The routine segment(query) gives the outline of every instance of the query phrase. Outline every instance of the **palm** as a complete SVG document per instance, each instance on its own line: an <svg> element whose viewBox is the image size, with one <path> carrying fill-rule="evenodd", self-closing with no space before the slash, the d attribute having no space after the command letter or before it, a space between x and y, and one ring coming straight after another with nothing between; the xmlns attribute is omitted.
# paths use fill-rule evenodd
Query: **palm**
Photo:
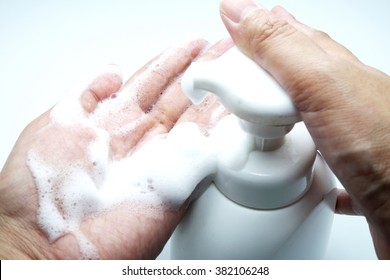
<svg viewBox="0 0 390 280"><path fill-rule="evenodd" d="M92 257L82 255L79 247L86 239L94 245L100 258L110 259L129 258L152 258L157 256L177 224L185 207L180 209L156 208L158 218L139 209L134 212L131 205L124 204L108 210L97 216L87 216L80 224L80 236L70 233L48 240L46 234L37 225L37 210L42 202L31 172L26 165L31 151L60 170L75 163L84 168L91 169L95 163L88 154L86 148L96 137L96 130L104 130L109 136L108 154L110 158L121 159L127 156L151 139L168 133L173 126L183 121L192 121L202 125L208 125L210 115L218 104L212 99L211 104L201 110L193 106L182 93L177 78L205 46L205 42L198 40L187 44L156 58L139 71L122 86L120 76L114 71L107 71L98 77L74 99L70 98L57 106L34 121L26 128L15 146L9 159L1 173L1 205L5 206L1 212L13 217L34 233L28 242L44 251L37 254L29 252L32 257L69 258ZM216 46L203 59L211 58L231 45L225 42ZM68 114L69 107L80 108L83 112L82 117ZM11 188L14 199L9 200ZM11 182L9 178L21 178ZM53 121L53 114L59 122Z"/></svg>

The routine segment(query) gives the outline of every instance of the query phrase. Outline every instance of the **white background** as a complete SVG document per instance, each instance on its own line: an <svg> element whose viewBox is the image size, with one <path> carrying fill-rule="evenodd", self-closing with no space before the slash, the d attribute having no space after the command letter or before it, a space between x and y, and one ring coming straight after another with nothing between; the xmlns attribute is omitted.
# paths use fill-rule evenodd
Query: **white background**
<svg viewBox="0 0 390 280"><path fill-rule="evenodd" d="M220 19L218 10L219 0L140 0L136 1L126 0L51 1L47 0L0 0L0 125L1 129L0 146L0 164L3 165L20 132L31 120L51 107L79 77L105 64L114 63L120 65L126 78L160 51L189 33L196 33L213 43L228 35ZM365 63L390 73L390 41L389 37L390 23L390 2L385 0L381 1L357 1L327 0L277 1L265 0L260 3L270 8L277 4L281 4L296 16L300 21L326 32L351 50ZM331 259L375 259L376 257L365 219L361 217L336 216L326 258Z"/></svg>

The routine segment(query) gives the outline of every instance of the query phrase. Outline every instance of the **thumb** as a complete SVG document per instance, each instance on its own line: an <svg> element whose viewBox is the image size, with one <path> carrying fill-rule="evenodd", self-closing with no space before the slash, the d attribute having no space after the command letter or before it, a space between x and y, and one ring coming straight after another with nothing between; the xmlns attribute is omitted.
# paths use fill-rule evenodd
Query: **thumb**
<svg viewBox="0 0 390 280"><path fill-rule="evenodd" d="M220 8L221 17L226 27L235 43L243 52L269 72L289 92L300 111L306 111L305 104L300 104L300 94L309 88L312 92L318 90L312 87L317 84L311 79L307 79L308 76L312 77L316 77L315 80L321 79L321 75L324 75L328 56L326 52L306 35L289 24L287 20L269 11L252 0L222 0Z"/></svg>

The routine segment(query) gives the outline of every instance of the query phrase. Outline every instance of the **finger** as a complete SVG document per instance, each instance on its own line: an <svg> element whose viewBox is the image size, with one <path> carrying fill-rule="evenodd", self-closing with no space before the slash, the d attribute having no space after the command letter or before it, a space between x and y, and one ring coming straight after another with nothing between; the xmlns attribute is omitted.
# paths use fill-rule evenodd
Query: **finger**
<svg viewBox="0 0 390 280"><path fill-rule="evenodd" d="M177 122L178 123L189 122L193 122L197 124L201 129L203 133L207 135L209 130L215 126L220 119L229 114L229 113L216 96L212 94L208 94L201 104L197 105L191 105L182 115Z"/></svg>
<svg viewBox="0 0 390 280"><path fill-rule="evenodd" d="M305 53L310 55L313 51L316 55L323 52L320 48L313 43L306 35L298 31L285 20L272 13L265 8L256 4L253 0L244 0L240 1L224 0L221 4L220 10L222 19L233 40L239 48L258 63L263 64L268 61L273 61L276 55L281 55L283 50L290 58L298 57L295 55ZM299 48L297 48L290 42L300 42Z"/></svg>
<svg viewBox="0 0 390 280"><path fill-rule="evenodd" d="M149 115L153 118L156 123L156 126L162 126L162 131L167 132L172 128L179 118L190 105L191 104L189 100L183 93L179 82L175 82L163 93L151 111Z"/></svg>
<svg viewBox="0 0 390 280"><path fill-rule="evenodd" d="M350 196L345 190L338 190L338 193L336 203L336 213L340 214L351 215L363 215L360 209Z"/></svg>
<svg viewBox="0 0 390 280"><path fill-rule="evenodd" d="M191 40L180 43L170 48L152 60L133 75L125 84L119 95L123 96L124 94L126 99L131 99L135 102L137 102L142 111L146 113L149 112L152 107L159 98L161 94L172 82L179 74L183 72L186 68L201 52L207 44L206 40L200 39Z"/></svg>
<svg viewBox="0 0 390 280"><path fill-rule="evenodd" d="M204 100L201 104L197 105L190 104L192 105L179 117L178 123L185 122L195 122L200 126L207 129L214 126L218 120L229 113L220 102L216 96L210 93ZM220 56L233 46L234 42L229 38L228 39L224 39L218 42L209 48L197 61L199 62L211 60L216 58Z"/></svg>
<svg viewBox="0 0 390 280"><path fill-rule="evenodd" d="M278 16L284 19L291 25L298 30L306 35L311 39L318 45L326 52L331 55L343 57L352 61L359 61L355 55L342 45L333 40L327 33L317 30L306 25L300 22L292 15L286 10L280 6L275 6L271 11Z"/></svg>
<svg viewBox="0 0 390 280"><path fill-rule="evenodd" d="M181 74L192 60L200 54L207 42L201 38L194 40L188 40L169 49L152 60L131 77L117 94L115 98L101 110L98 118L101 126L107 129L112 137L111 142L113 153L119 158L123 157L133 150L145 136L154 128L157 123L154 119L150 117L150 112L158 100L159 100L170 84L173 84L177 76Z"/></svg>
<svg viewBox="0 0 390 280"><path fill-rule="evenodd" d="M234 41L230 38L226 38L219 41L213 45L208 48L196 61L199 62L205 61L212 60L217 58L223 54L229 49L234 46Z"/></svg>
<svg viewBox="0 0 390 280"><path fill-rule="evenodd" d="M156 120L159 125L163 126L166 132L170 130L184 113L190 107L191 103L190 101L183 92L181 88L181 83L180 79L178 79L169 86L159 98L153 107L149 115ZM206 50L203 54L196 59L196 61L204 61L213 59L219 56L225 52L225 51L233 46L233 43L231 39L227 39L220 41ZM213 98L209 97L199 108L203 107L211 107L206 104ZM199 116L200 110L196 110ZM196 118L193 118L192 121L195 121ZM186 120L190 121L190 117ZM214 103L215 99L211 102ZM204 109L203 112L207 112Z"/></svg>
<svg viewBox="0 0 390 280"><path fill-rule="evenodd" d="M316 95L311 93L320 92L325 92L329 93L334 91L328 81L334 79L335 71L340 71L340 62L328 54L309 37L292 26L288 22L250 0L238 1L239 5L232 4L231 0L222 0L221 5L221 16L236 45L246 54L271 74L289 94L297 108L301 112L303 120L312 112L331 105L337 110L344 103L334 102L325 94Z"/></svg>
<svg viewBox="0 0 390 280"><path fill-rule="evenodd" d="M153 124L153 129L148 132L143 139L143 142L147 141L157 135L169 132L172 127L178 123L187 121L188 122L194 122L200 125L205 126L209 124L212 113L216 108L223 107L214 96L208 96L203 103L197 106L194 106L181 89L181 81L179 77L175 82L170 85L163 93L153 107L148 115L152 120ZM204 61L213 59L219 56L234 45L231 39L226 39L218 42L203 52L200 56L196 58L196 61ZM217 121L219 116L226 111L219 109L220 114L214 112L214 121Z"/></svg>
<svg viewBox="0 0 390 280"><path fill-rule="evenodd" d="M114 65L109 65L102 69L101 71L91 83L87 87L82 94L80 98L80 102L83 108L86 112L91 113L96 107L99 102L111 96L111 95L119 90L122 84L122 79L120 71L118 67Z"/></svg>
<svg viewBox="0 0 390 280"><path fill-rule="evenodd" d="M289 24L286 20L281 18L250 0L235 1L231 0L223 0L221 3L221 16L236 45L246 54L268 71L280 82L283 87L294 96L294 92L300 93L306 87L305 78L310 74L322 73L324 67L330 56L312 40L307 36ZM303 83L297 85L297 82Z"/></svg>

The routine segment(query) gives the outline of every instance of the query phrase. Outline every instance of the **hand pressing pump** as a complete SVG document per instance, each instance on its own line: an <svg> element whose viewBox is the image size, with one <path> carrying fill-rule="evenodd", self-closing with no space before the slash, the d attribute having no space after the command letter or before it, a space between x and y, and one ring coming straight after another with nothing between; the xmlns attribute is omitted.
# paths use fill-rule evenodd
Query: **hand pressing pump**
<svg viewBox="0 0 390 280"><path fill-rule="evenodd" d="M194 103L200 103L209 92L216 94L222 103L232 114L221 121L213 131L211 136L218 150L218 167L212 182L192 205L183 220L174 233L171 244L171 254L174 259L315 259L322 258L325 252L333 218L336 195L336 191L333 176L318 152L291 99L279 84L263 69L234 47L213 61L193 63L182 77L182 89Z"/></svg>

